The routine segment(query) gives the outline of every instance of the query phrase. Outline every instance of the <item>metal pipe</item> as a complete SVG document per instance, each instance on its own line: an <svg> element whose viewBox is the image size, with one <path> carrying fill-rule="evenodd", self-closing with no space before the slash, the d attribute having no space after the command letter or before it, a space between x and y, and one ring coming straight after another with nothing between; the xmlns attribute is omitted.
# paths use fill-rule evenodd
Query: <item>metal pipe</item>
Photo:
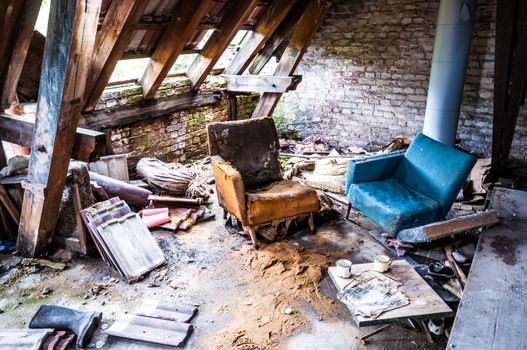
<svg viewBox="0 0 527 350"><path fill-rule="evenodd" d="M444 144L453 145L455 142L464 84L466 68L469 55L476 9L478 0L441 0L438 19L433 55L423 132L426 135Z"/></svg>

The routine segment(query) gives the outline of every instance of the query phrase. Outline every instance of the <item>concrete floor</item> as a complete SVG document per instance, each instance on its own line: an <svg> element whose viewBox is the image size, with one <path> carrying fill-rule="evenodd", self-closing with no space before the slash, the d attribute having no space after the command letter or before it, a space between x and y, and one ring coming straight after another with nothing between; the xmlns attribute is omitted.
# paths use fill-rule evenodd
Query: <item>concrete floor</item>
<svg viewBox="0 0 527 350"><path fill-rule="evenodd" d="M153 233L167 257L169 264L149 274L143 281L129 285L120 280L119 275L98 258L74 258L67 270L57 272L49 269L31 273L25 267L0 286L0 322L3 328L26 327L32 316L41 304L54 304L82 310L98 310L103 312L103 328L107 327L119 312L133 312L134 308L144 297L198 306L199 312L192 322L195 328L186 344L185 349L440 349L445 347L445 337L438 337L432 345L426 339L424 334L396 325L372 337L366 347L355 338L370 331L377 326L359 329L354 324L346 307L335 298L336 292L326 272L327 265L342 257L350 258L354 263L370 262L374 254L383 252L383 248L369 238L368 229L374 226L360 215L354 217L354 223L337 218L317 222L317 233L312 235L302 226L285 240L270 244L263 243L259 252L254 251L246 238L237 234L235 229L225 227L218 207L213 204L212 209L216 214L217 220L196 225L189 231L176 233L157 231ZM109 338L99 330L90 345L108 349L151 349L166 348L146 343ZM51 294L41 295L44 288L51 288ZM96 284L101 285L100 291L89 290ZM284 313L285 308L291 308L293 312L290 316Z"/></svg>

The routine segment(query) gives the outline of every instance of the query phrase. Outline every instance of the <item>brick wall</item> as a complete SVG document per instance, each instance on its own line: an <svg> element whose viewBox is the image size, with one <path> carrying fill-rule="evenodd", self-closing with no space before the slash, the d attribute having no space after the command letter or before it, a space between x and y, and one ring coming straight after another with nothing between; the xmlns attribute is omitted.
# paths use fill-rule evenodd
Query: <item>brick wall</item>
<svg viewBox="0 0 527 350"><path fill-rule="evenodd" d="M336 146L343 147L358 146L368 148L374 148L385 144L398 135L411 136L422 130L434 40L439 1L411 0L335 0L296 72L303 75L303 80L296 90L285 94L277 113L291 125L298 136L303 137L313 134L320 134ZM480 0L468 67L458 134L468 148L482 155L490 155L492 126L493 73L494 63L495 0ZM521 112L511 154L527 159L527 111Z"/></svg>
<svg viewBox="0 0 527 350"><path fill-rule="evenodd" d="M217 105L195 108L183 111L106 130L110 136L112 152L116 154L126 154L128 158L128 163L132 170L137 161L143 157L156 157L167 162L185 162L198 159L208 155L207 136L205 126L211 122L228 120L228 99L224 98ZM140 86L132 84L106 89L95 110L113 109L138 102L142 97L142 90ZM155 95L155 99L190 92L190 81L184 77L173 77L165 80ZM237 97L238 112L240 119L249 118L258 100L258 95L245 95ZM218 77L209 77L202 89L202 94L214 90L225 90L226 82Z"/></svg>

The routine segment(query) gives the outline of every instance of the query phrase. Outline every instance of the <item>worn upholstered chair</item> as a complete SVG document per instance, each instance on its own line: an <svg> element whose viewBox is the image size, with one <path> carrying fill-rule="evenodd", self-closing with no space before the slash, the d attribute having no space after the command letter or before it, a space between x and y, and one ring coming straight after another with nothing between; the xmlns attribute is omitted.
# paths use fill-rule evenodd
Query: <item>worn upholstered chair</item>
<svg viewBox="0 0 527 350"><path fill-rule="evenodd" d="M278 157L279 143L276 129L273 119L265 117L239 121L212 123L207 126L210 156L214 173L219 204L224 210L224 218L230 213L242 224L245 232L250 235L254 245L257 249L256 231L271 240L275 238L279 224L283 224L286 232L292 220L304 216L308 216L311 230L314 230L312 213L319 209L319 202L316 191L307 186L297 182L283 179ZM269 226L274 229L262 229Z"/></svg>
<svg viewBox="0 0 527 350"><path fill-rule="evenodd" d="M350 161L346 181L346 195L349 202L348 217L352 206L360 211L387 232L396 233L403 229L424 225L439 220L445 216L450 209L476 161L474 157L464 152L438 142L422 134L417 134L407 151L400 151L372 156Z"/></svg>

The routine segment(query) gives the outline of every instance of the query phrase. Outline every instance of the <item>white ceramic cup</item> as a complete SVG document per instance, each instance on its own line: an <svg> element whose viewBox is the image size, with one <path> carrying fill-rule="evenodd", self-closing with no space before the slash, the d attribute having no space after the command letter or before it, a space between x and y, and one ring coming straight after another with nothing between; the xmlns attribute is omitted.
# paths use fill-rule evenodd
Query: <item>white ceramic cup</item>
<svg viewBox="0 0 527 350"><path fill-rule="evenodd" d="M376 255L374 258L374 270L381 273L388 271L392 262L391 258L386 255Z"/></svg>
<svg viewBox="0 0 527 350"><path fill-rule="evenodd" d="M338 276L342 278L349 278L351 275L351 271L352 263L350 260L344 259L339 259L336 263L337 270L336 271Z"/></svg>

